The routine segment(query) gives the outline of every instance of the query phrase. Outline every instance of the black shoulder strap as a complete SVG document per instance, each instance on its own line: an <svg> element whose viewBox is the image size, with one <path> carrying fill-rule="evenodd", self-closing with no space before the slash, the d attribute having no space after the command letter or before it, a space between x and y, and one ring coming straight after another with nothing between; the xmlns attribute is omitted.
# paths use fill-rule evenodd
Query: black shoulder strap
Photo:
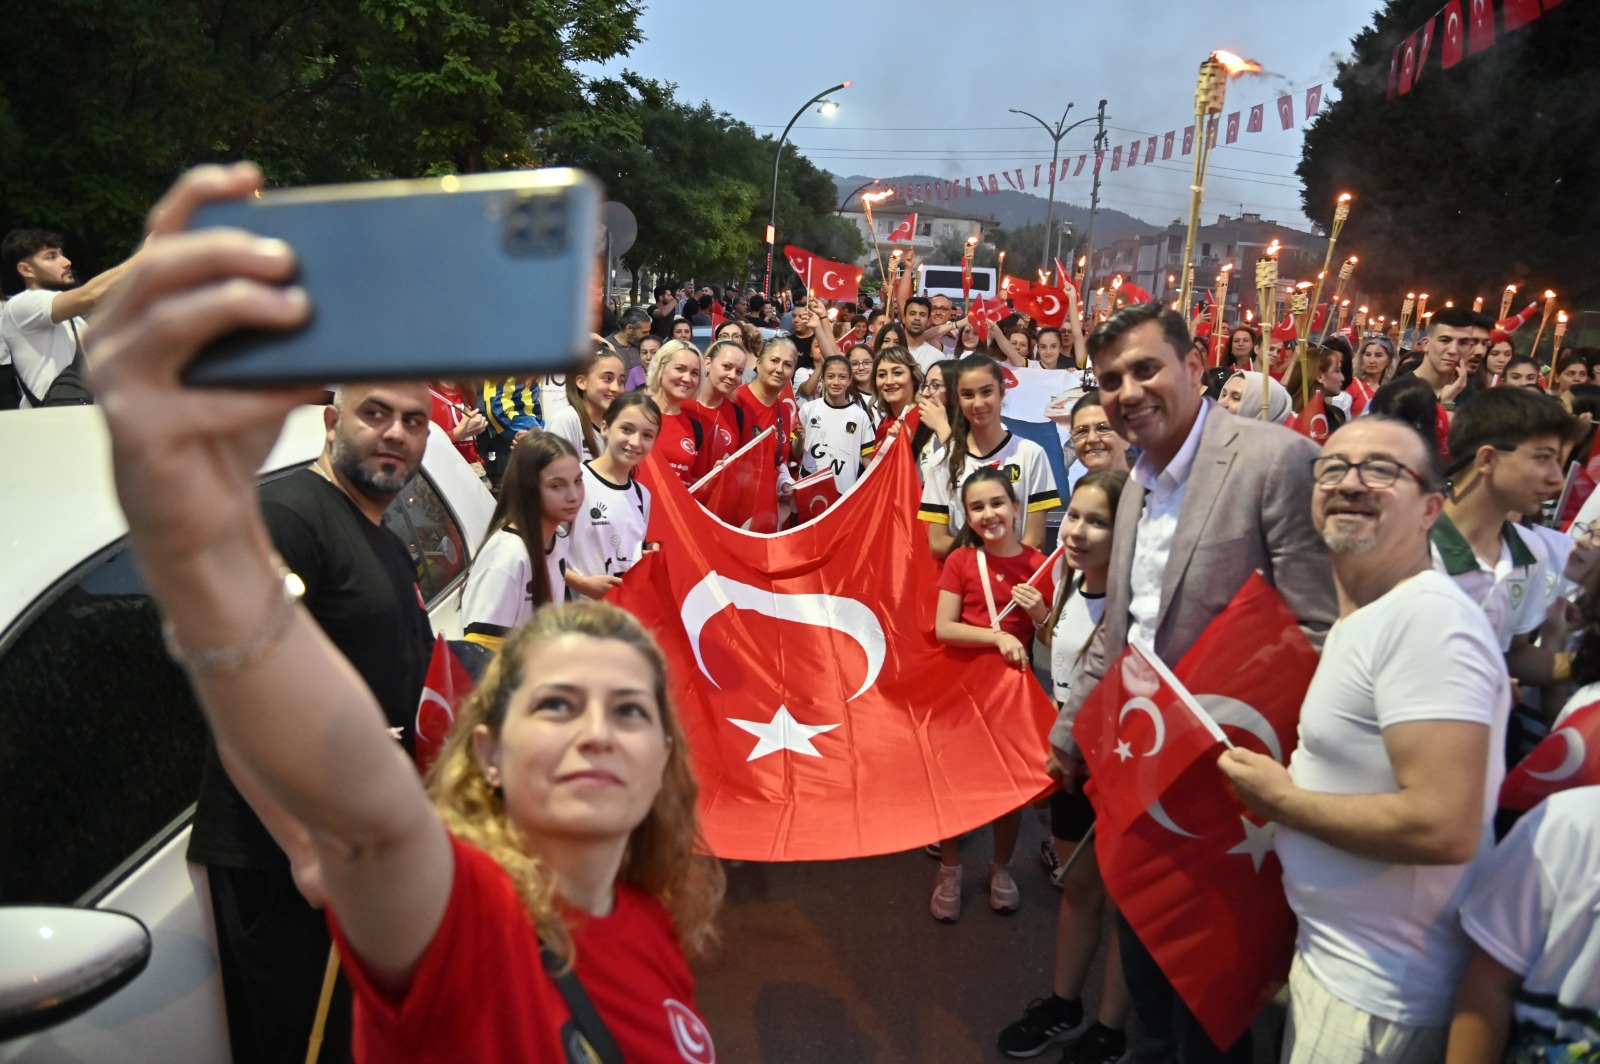
<svg viewBox="0 0 1600 1064"><path fill-rule="evenodd" d="M703 448L704 440L704 429L698 418L691 415L689 420L695 440L697 453Z"/></svg>
<svg viewBox="0 0 1600 1064"><path fill-rule="evenodd" d="M541 944L541 954L545 969L560 992L572 1015L575 1025L601 1064L625 1064L620 1051L572 968L568 965L563 971L563 961L551 949Z"/></svg>
<svg viewBox="0 0 1600 1064"><path fill-rule="evenodd" d="M742 408L735 402L732 407L741 440L742 442L745 431L745 417Z"/></svg>

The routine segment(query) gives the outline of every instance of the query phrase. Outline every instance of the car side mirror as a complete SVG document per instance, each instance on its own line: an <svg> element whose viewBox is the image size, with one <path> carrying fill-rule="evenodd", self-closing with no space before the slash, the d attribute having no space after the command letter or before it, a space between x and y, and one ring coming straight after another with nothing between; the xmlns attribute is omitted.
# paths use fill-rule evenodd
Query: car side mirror
<svg viewBox="0 0 1600 1064"><path fill-rule="evenodd" d="M0 1042L54 1026L91 1008L125 986L145 968L152 951L151 933L139 919L119 912L63 906L0 906Z"/></svg>

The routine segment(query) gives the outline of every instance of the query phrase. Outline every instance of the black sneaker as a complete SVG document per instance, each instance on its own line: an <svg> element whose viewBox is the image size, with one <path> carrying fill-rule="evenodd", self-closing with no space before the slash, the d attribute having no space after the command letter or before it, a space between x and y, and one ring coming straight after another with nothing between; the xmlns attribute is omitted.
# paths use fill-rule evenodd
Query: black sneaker
<svg viewBox="0 0 1600 1064"><path fill-rule="evenodd" d="M1080 1037L1065 1048L1060 1059L1061 1064L1117 1064L1127 1056L1126 1036L1122 1031L1113 1029L1096 1022Z"/></svg>
<svg viewBox="0 0 1600 1064"><path fill-rule="evenodd" d="M1077 1000L1067 1000L1054 995L1048 998L1032 1000L1025 1010L1023 1018L1007 1026L1001 1033L998 1040L999 1049L1007 1056L1015 1058L1028 1058L1040 1054L1052 1045L1061 1043L1072 1037L1082 1029L1084 1022L1082 1003Z"/></svg>

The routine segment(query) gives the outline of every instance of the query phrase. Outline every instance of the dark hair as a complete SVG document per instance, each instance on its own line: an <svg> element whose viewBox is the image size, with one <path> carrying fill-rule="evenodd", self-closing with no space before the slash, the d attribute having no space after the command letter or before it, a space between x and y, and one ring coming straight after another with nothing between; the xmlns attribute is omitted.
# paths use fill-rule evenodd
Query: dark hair
<svg viewBox="0 0 1600 1064"><path fill-rule="evenodd" d="M1003 487L1007 496L1014 505L1020 505L1016 491L1009 475L999 468L992 466L984 466L976 470L961 483L956 502L964 514L966 497L969 490L975 486L984 483L997 483ZM981 548L982 540L969 521L965 521L954 537L954 547L964 547Z"/></svg>
<svg viewBox="0 0 1600 1064"><path fill-rule="evenodd" d="M1442 492L1445 487L1445 473L1438 450L1431 443L1432 433L1423 433L1413 421L1385 413L1374 413L1369 411L1368 415L1362 419L1363 423L1387 424L1401 427L1414 435L1421 446L1422 460L1421 467L1412 471L1419 476L1419 485L1423 491L1431 493Z"/></svg>
<svg viewBox="0 0 1600 1064"><path fill-rule="evenodd" d="M553 602L553 590L550 586L543 539L542 502L539 481L544 469L562 456L578 457L570 443L561 437L543 430L532 430L513 446L499 495L480 550L501 530L512 525L523 542L530 562L531 578L527 588L535 609Z"/></svg>
<svg viewBox="0 0 1600 1064"><path fill-rule="evenodd" d="M1574 439L1576 421L1556 398L1523 388L1496 388L1478 394L1469 402L1458 407L1449 432L1449 452L1453 460L1448 474L1453 476L1472 465L1479 449L1486 445L1511 450L1532 439L1552 436L1564 441Z"/></svg>
<svg viewBox="0 0 1600 1064"><path fill-rule="evenodd" d="M618 331L633 326L646 323L651 319L648 312L639 308L632 308L622 312L618 317L617 322Z"/></svg>
<svg viewBox="0 0 1600 1064"><path fill-rule="evenodd" d="M1578 598L1581 627L1578 645L1571 658L1571 683L1575 686L1584 686L1600 681L1600 567L1597 567L1587 582L1583 594Z"/></svg>
<svg viewBox="0 0 1600 1064"><path fill-rule="evenodd" d="M908 346L907 339L904 329L898 322L891 321L883 326L873 340L875 351L881 351L891 346L904 348ZM897 339L891 341L884 340L892 330Z"/></svg>
<svg viewBox="0 0 1600 1064"><path fill-rule="evenodd" d="M564 388L569 404L577 414L580 424L584 449L591 452L591 457L597 457L603 448L588 407L584 391L577 386L577 377L590 377L601 358L613 358L627 366L616 352L608 347L602 347L598 351L583 358L567 375Z"/></svg>
<svg viewBox="0 0 1600 1064"><path fill-rule="evenodd" d="M920 305L931 314L932 308L932 304L930 299L924 296L919 295L915 295L908 298L905 302L905 307L908 308L913 305Z"/></svg>
<svg viewBox="0 0 1600 1064"><path fill-rule="evenodd" d="M1094 407L1103 407L1103 400L1097 387L1092 387L1085 390L1081 396L1074 403L1070 412L1070 420L1074 420L1077 414L1081 410Z"/></svg>
<svg viewBox="0 0 1600 1064"><path fill-rule="evenodd" d="M1573 365L1582 365L1587 369L1591 368L1583 349L1575 349L1557 358L1552 373L1552 380Z"/></svg>
<svg viewBox="0 0 1600 1064"><path fill-rule="evenodd" d="M631 408L638 407L659 426L662 421L662 412L657 404L644 392L635 390L621 393L610 403L604 415L605 424L609 426L619 417Z"/></svg>
<svg viewBox="0 0 1600 1064"><path fill-rule="evenodd" d="M1105 495L1114 521L1122 493L1130 474L1122 470L1107 470L1086 474L1077 481L1072 490L1072 495L1084 488L1098 489ZM1045 631L1053 631L1063 609L1071 595L1074 571L1063 563L1063 576L1056 589L1055 601L1045 627ZM1076 654L1080 658L1103 623L1103 618ZM1083 404L1081 398L1074 408L1074 415ZM1067 502L1070 507L1071 498L1070 494Z"/></svg>
<svg viewBox="0 0 1600 1064"><path fill-rule="evenodd" d="M1571 413L1576 416L1588 413L1593 421L1600 421L1600 385L1579 383L1570 386L1567 391L1571 396Z"/></svg>
<svg viewBox="0 0 1600 1064"><path fill-rule="evenodd" d="M1232 378L1238 371L1230 367L1220 366L1206 368L1202 375L1202 384L1206 397L1215 400L1219 400L1228 380Z"/></svg>
<svg viewBox="0 0 1600 1064"><path fill-rule="evenodd" d="M1430 335L1433 327L1442 326L1460 329L1478 327L1483 320L1482 315L1475 314L1467 307L1452 307L1446 306L1436 311L1430 319L1428 328Z"/></svg>
<svg viewBox="0 0 1600 1064"><path fill-rule="evenodd" d="M1409 425L1430 445L1429 449L1437 457L1446 441L1438 439L1438 401L1431 385L1414 375L1393 379L1379 388L1368 405L1368 413L1372 415L1385 415L1390 419Z"/></svg>
<svg viewBox="0 0 1600 1064"><path fill-rule="evenodd" d="M1501 374L1502 381L1506 378L1514 367L1527 366L1533 368L1537 374L1540 366L1531 355L1523 353L1514 353L1507 362Z"/></svg>
<svg viewBox="0 0 1600 1064"><path fill-rule="evenodd" d="M968 453L968 436L971 428L957 401L947 403L951 435L947 443L947 461L949 485L952 496L957 496ZM1004 389L1004 375L999 363L986 355L974 354L959 358L954 381L946 377L947 396L954 396L961 378L971 373L991 374L1003 397Z"/></svg>
<svg viewBox="0 0 1600 1064"><path fill-rule="evenodd" d="M1249 366L1238 366L1237 356L1233 354L1232 343L1235 336L1241 331L1245 332L1251 339L1251 351L1248 357L1252 357L1258 352L1259 344L1259 336L1256 330L1249 325L1242 323L1236 325L1230 330L1227 344L1222 353L1220 364L1224 367L1235 367L1248 370Z"/></svg>
<svg viewBox="0 0 1600 1064"><path fill-rule="evenodd" d="M1127 305L1116 311L1092 330L1086 341L1089 356L1092 360L1112 348L1132 329L1150 322L1157 323L1164 339L1172 349L1180 362L1192 351L1188 329L1181 315L1157 302Z"/></svg>
<svg viewBox="0 0 1600 1064"><path fill-rule="evenodd" d="M698 296L696 303L700 310L709 312L715 301L714 297L708 294Z"/></svg>
<svg viewBox="0 0 1600 1064"><path fill-rule="evenodd" d="M658 284L655 288L653 294L654 298L658 299L663 295L670 295L675 291L671 286L664 284Z"/></svg>
<svg viewBox="0 0 1600 1064"><path fill-rule="evenodd" d="M23 291L25 285L17 267L22 262L49 248L62 248L65 240L58 234L44 229L16 229L8 232L0 243L0 291L9 297Z"/></svg>

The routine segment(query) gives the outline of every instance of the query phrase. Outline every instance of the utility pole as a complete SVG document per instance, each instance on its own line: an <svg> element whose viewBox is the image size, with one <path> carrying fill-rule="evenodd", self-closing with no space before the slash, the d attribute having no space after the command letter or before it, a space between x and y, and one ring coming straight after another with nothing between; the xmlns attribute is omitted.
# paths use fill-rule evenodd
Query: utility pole
<svg viewBox="0 0 1600 1064"><path fill-rule="evenodd" d="M1106 140L1105 126L1107 101L1103 99L1099 101L1097 119L1097 131L1094 143L1094 169L1092 189L1090 217L1084 246L1083 255L1091 258L1086 267L1084 287L1088 286L1092 265L1094 234L1101 180L1101 166L1104 155ZM1080 294L1087 307L1088 292Z"/></svg>
<svg viewBox="0 0 1600 1064"><path fill-rule="evenodd" d="M1029 117L1042 126L1053 141L1053 152L1050 175L1046 225L1043 236L1040 269L1045 271L1049 266L1050 254L1054 224L1053 206L1057 172L1059 167L1060 144L1065 135L1080 126L1095 119L1086 118L1069 126L1065 124L1067 116L1074 105L1069 103L1058 121L1053 126L1032 113L1011 107L1010 112ZM1104 101L1102 101L1100 120L1103 127L1104 115Z"/></svg>

